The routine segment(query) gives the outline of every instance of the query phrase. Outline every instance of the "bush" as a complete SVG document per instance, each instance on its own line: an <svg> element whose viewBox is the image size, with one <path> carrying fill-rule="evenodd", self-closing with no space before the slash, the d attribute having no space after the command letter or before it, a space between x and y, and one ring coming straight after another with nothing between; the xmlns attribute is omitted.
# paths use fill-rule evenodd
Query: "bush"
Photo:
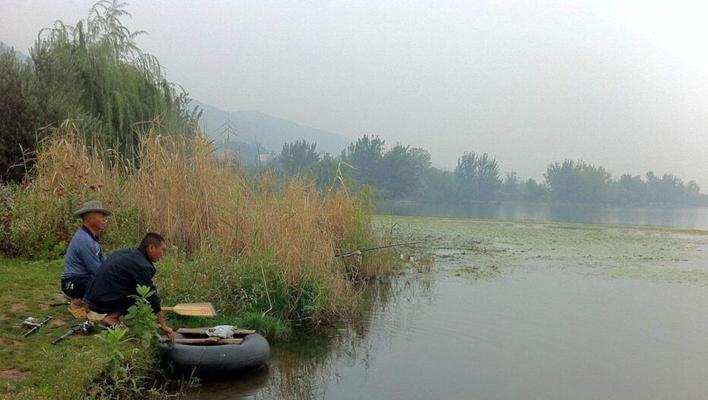
<svg viewBox="0 0 708 400"><path fill-rule="evenodd" d="M163 292L163 301L170 304L189 302L207 301L215 304L219 314L238 316L248 313L265 313L281 321L297 321L315 323L343 316L350 312L356 300L356 296L351 284L336 268L329 273L319 273L309 270L314 267L304 266L307 272L295 277L288 277L287 273L272 252L229 260L221 260L216 256L204 256L190 260L180 257L169 257L163 262L157 275L158 287L165 288Z"/></svg>
<svg viewBox="0 0 708 400"><path fill-rule="evenodd" d="M132 335L126 329L110 329L96 336L102 343L107 362L105 369L87 388L84 398L101 400L102 399L163 399L169 397L165 385L158 382L156 359L152 351L141 351L141 346L136 346L128 335ZM149 346L154 348L154 342Z"/></svg>
<svg viewBox="0 0 708 400"><path fill-rule="evenodd" d="M36 163L30 180L16 190L11 209L12 217L9 233L12 253L32 258L40 258L61 256L69 240L79 225L79 221L72 215L81 203L90 199L99 199L110 208L123 198L125 183L118 170L118 164L113 164L113 168L109 167L109 160L104 162L96 152L90 152L74 129L67 128L66 135L60 135L58 130L53 137L43 143L37 155Z"/></svg>

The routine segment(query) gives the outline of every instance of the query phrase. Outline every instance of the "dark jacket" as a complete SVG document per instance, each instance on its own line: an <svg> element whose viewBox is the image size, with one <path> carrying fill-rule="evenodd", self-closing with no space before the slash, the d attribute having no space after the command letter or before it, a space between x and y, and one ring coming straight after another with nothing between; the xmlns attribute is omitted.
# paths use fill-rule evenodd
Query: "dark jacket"
<svg viewBox="0 0 708 400"><path fill-rule="evenodd" d="M149 286L155 293L148 299L155 314L161 311L160 299L153 281L156 270L153 264L142 249L131 249L118 251L109 256L103 263L90 282L83 300L93 310L101 313L120 312L124 315L135 300L128 296L137 294L135 289L139 285Z"/></svg>

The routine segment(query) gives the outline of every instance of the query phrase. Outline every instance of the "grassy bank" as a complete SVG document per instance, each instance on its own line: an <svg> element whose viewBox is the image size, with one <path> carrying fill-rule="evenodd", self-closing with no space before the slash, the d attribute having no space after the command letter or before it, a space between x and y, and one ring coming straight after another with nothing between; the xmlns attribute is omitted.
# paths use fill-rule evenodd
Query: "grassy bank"
<svg viewBox="0 0 708 400"><path fill-rule="evenodd" d="M139 341L129 334L112 348L102 340L106 332L96 330L88 335L78 333L64 339L55 346L52 342L70 330L72 326L84 322L74 318L65 306L50 307L51 303L64 302L64 297L58 289L57 283L62 271L63 260L40 261L0 258L0 270L4 278L0 283L0 379L0 399L101 399L124 398L164 399L167 393L164 387L164 380L156 370L156 361L149 348L140 345ZM36 332L27 337L22 336L29 329L21 324L28 316L42 321L49 316L54 317ZM119 360L119 371L110 369L111 355L115 355L114 351L119 351L122 355Z"/></svg>
<svg viewBox="0 0 708 400"><path fill-rule="evenodd" d="M101 345L95 337L72 336L55 347L50 342L67 331L70 326L78 322L70 315L65 307L51 307L47 304L63 300L57 284L62 268L62 261L24 261L13 259L0 258L0 272L4 276L0 283L0 377L0 399L81 399L87 387L103 367L106 360L101 351ZM25 330L21 325L22 321L29 316L41 319L51 314L55 318L34 334L26 338L21 337Z"/></svg>

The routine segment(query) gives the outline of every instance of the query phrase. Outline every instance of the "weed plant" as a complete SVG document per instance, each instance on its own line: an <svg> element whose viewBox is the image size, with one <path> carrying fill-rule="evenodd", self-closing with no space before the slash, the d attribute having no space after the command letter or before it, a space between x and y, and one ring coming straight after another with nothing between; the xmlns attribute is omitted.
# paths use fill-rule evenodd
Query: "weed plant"
<svg viewBox="0 0 708 400"><path fill-rule="evenodd" d="M160 339L159 325L148 300L154 293L149 287L139 285L136 289L137 295L133 295L135 302L128 310L125 319L131 329L109 329L96 337L102 342L107 362L103 374L99 376L87 390L89 397L100 399L129 398L161 398L165 388L153 385L159 381L155 375L156 349L156 339Z"/></svg>
<svg viewBox="0 0 708 400"><path fill-rule="evenodd" d="M130 327L132 336L138 341L140 348L146 351L153 350L156 339L160 339L160 327L156 317L148 300L148 298L156 293L147 286L138 285L136 289L137 295L130 295L136 302L128 308L128 312L124 319Z"/></svg>
<svg viewBox="0 0 708 400"><path fill-rule="evenodd" d="M114 381L118 381L127 377L127 368L125 363L126 357L124 353L124 349L129 340L126 336L127 330L125 329L109 329L96 337L102 342L102 344L108 361L105 369L105 373L108 378Z"/></svg>

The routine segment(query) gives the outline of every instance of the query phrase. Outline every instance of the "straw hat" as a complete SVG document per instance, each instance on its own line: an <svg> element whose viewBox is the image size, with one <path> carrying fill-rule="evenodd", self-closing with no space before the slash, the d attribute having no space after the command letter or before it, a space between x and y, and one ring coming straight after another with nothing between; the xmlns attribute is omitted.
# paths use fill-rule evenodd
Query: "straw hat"
<svg viewBox="0 0 708 400"><path fill-rule="evenodd" d="M74 217L80 217L84 214L92 212L98 212L102 213L107 216L111 215L112 213L103 207L101 202L96 200L86 201L74 214Z"/></svg>

